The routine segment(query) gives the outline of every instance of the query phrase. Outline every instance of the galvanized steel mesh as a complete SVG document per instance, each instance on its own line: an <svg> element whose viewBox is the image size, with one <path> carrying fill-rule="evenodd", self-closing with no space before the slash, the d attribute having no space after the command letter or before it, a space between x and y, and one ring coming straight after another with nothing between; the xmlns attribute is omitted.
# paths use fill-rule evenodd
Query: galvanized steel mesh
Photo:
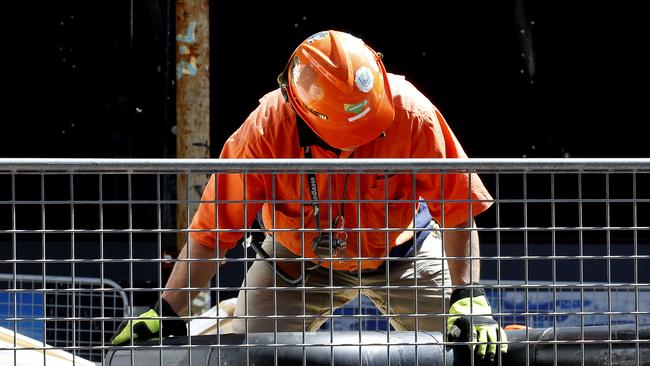
<svg viewBox="0 0 650 366"><path fill-rule="evenodd" d="M578 346L577 365L590 364L589 348L596 344L606 348L601 364L648 365L646 328L650 320L650 159L486 159L430 160L426 159L328 160L314 159L234 160L82 159L0 159L0 326L5 329L0 347L0 359L7 364L68 362L110 364L106 356L117 349L131 351L128 360L136 365L141 350L177 350L188 354L187 363L201 364L192 354L208 348L219 361L231 349L243 350L245 364L257 349L273 349L268 364L282 364L282 348L301 347L305 358L310 348L324 348L334 362L335 348L353 347L357 364L371 364L361 350L363 346L414 347L416 363L429 364L421 359L433 340L419 335L418 320L412 338L406 338L388 322L393 317L446 320L447 312L424 313L416 294L426 288L415 280L412 285L361 284L362 271L348 288L359 296L366 290L413 291L414 312L381 314L368 297L360 296L343 306L332 300L327 314L297 314L305 324L314 317L324 320L317 339L308 331L293 344L285 344L278 323L295 317L282 315L283 293L342 290L338 285L319 287L282 285L276 281L268 288L248 286L244 270L260 259L241 245L226 258L195 260L223 265L214 280L202 287L170 289L183 292L202 291L208 304L184 317L192 334L210 334L218 336L206 345L188 338L185 345L171 345L160 340L144 345L110 346L110 338L121 320L136 316L166 290L164 280L176 259L164 250L188 238L191 215L199 200L176 201L174 183L179 176L219 174L305 174L309 172L362 175L367 174L451 174L478 173L494 199L492 208L476 218L482 253L469 257L481 260L481 284L488 294L494 317L503 327L515 325L527 327L522 336L510 341L512 348L518 344L527 364L537 362L530 355L543 345L550 345L551 364L563 364L562 346ZM217 311L202 313L240 292L272 291L274 314L268 318L276 324L269 338L257 344L247 324L257 316ZM532 339L533 330L546 328L554 335L565 329L578 329L574 338ZM244 335L236 345L218 338L233 330L227 324L243 319ZM248 238L266 232L257 225L239 228L217 228L213 231L238 231ZM416 230L386 226L353 228L354 232ZM190 214L176 223L176 205L188 205ZM605 328L605 339L589 339L592 327ZM284 261L310 264L309 259L275 259L270 262L273 267ZM307 191L295 198L295 204L311 204ZM437 259L445 269L447 257L442 252L426 259ZM616 334L622 325L631 336L622 339ZM420 197L402 197L416 207ZM622 364L618 348L628 347ZM349 197L350 202L364 203L363 197ZM386 196L382 201L386 206L397 200ZM309 233L316 229L302 225L299 231ZM435 344L453 345L438 336ZM366 334L382 332L367 343ZM322 204L341 204L339 200L324 200ZM356 261L387 259L357 257ZM339 335L359 334L341 341ZM262 203L284 204L270 198ZM25 343L21 335L36 340ZM441 284L442 288L453 289L452 284ZM53 356L53 349L66 353ZM186 188L200 191L203 187Z"/></svg>

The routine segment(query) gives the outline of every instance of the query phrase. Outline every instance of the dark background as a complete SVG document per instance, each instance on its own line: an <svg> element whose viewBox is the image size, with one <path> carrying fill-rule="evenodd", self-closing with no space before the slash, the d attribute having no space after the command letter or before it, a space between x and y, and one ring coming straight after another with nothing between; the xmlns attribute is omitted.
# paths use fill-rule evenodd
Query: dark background
<svg viewBox="0 0 650 366"><path fill-rule="evenodd" d="M387 70L405 75L441 109L471 157L646 157L644 126L647 122L646 105L648 74L648 24L638 2L571 2L510 0L490 2L472 1L430 2L425 6L417 1L381 6L369 3L287 4L271 8L244 2L211 2L211 30L212 156L217 156L224 140L245 119L262 95L275 87L275 78L298 43L311 34L327 28L353 32L385 56ZM174 153L173 69L174 45L166 42L175 35L169 0L17 2L5 6L3 122L5 140L0 145L0 157L172 157Z"/></svg>
<svg viewBox="0 0 650 366"><path fill-rule="evenodd" d="M519 1L400 2L381 7L378 3L283 3L273 8L245 2L211 2L211 156L218 156L222 144L256 106L259 97L276 87L275 79L299 41L320 30L336 29L354 33L383 54L388 71L405 75L439 107L471 158L565 157L647 157L648 25L641 3L613 1L593 2ZM158 158L175 156L174 28L173 3L168 0L17 2L4 5L4 70L1 157L77 157ZM547 244L553 238L542 232L525 237L523 233L503 234L501 255L552 254ZM574 245L581 240L597 244L585 247L584 253L607 254L606 242L617 234L602 232L581 237L575 232L558 236L558 254L577 255L582 249ZM118 257L128 250L129 240L133 240L135 257L156 256L157 237L116 235L106 235L105 244ZM525 261L511 262L498 269L495 264L485 263L486 272L493 277L503 269L502 278L523 278L529 271ZM41 258L41 236L18 235L19 256ZM76 236L76 256L97 257L98 236ZM125 197L125 177L106 177L104 199ZM70 257L70 235L50 235L51 256ZM40 228L39 206L18 212L18 228ZM502 206L503 226L522 226L523 208ZM127 207L106 208L106 226L124 227ZM48 194L65 197L70 191L68 178L48 178ZM107 276L125 283L130 278L127 264L106 266ZM634 233L629 231L614 239L625 243L613 249L618 254L633 254ZM155 207L136 208L136 222L143 216L141 227L155 226ZM40 197L38 178L20 178L19 190ZM577 261L564 260L559 264L568 268L558 280L579 278ZM553 263L540 261L531 278L549 279ZM607 281L607 261L598 261L599 271L588 271L591 281ZM155 266L136 264L135 273L156 282ZM90 178L77 178L78 198L86 187L95 192L98 183ZM630 261L618 265L623 281L632 281L634 267ZM54 226L68 227L69 207L61 207ZM10 206L4 205L2 212L3 229L10 227ZM604 206L599 207L596 225L607 225ZM562 223L577 225L575 205L566 210L575 214ZM539 218L543 225L552 225L548 208ZM598 180L596 197L603 198L605 182ZM77 227L84 225L83 209L77 208ZM3 175L1 183L7 198L10 178ZM83 271L85 264L78 264L76 270L96 276L96 269ZM568 177L571 192L577 189L576 177ZM493 227L494 210L483 219ZM11 243L14 238L2 233L2 242ZM92 215L88 214L89 227L97 227ZM486 242L496 242L496 236L487 233ZM55 266L47 273L66 274L69 268L59 273ZM484 253L496 255L492 245ZM2 252L11 257L10 245ZM492 178L486 177L487 184L494 187ZM630 218L621 225L632 225ZM530 247L520 245L528 239Z"/></svg>

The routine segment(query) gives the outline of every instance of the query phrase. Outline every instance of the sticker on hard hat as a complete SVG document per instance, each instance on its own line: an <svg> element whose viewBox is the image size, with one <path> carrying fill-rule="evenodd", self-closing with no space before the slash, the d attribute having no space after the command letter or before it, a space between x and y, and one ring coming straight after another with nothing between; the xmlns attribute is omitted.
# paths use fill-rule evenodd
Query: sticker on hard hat
<svg viewBox="0 0 650 366"><path fill-rule="evenodd" d="M347 112L355 114L359 114L368 103L367 99L362 101L362 102L354 104L344 104L344 110Z"/></svg>
<svg viewBox="0 0 650 366"><path fill-rule="evenodd" d="M323 38L327 36L329 32L323 31L315 34L314 34L308 38L307 38L305 42L309 44L313 43L313 42Z"/></svg>
<svg viewBox="0 0 650 366"><path fill-rule="evenodd" d="M293 64L291 72L292 72L292 80L294 84L297 84L297 82L300 76L301 70L300 64L300 60L296 55L293 60Z"/></svg>
<svg viewBox="0 0 650 366"><path fill-rule="evenodd" d="M308 106L307 104L303 103L302 102L303 107L316 116L321 119L326 120L328 119L328 116L317 111Z"/></svg>
<svg viewBox="0 0 650 366"><path fill-rule="evenodd" d="M313 83L309 88L309 93L311 97L315 100L319 101L323 99L325 94L323 89L319 84L315 83Z"/></svg>
<svg viewBox="0 0 650 366"><path fill-rule="evenodd" d="M350 122L354 122L359 119L361 118L370 112L370 107L368 107L362 112L352 117L348 118L349 123Z"/></svg>
<svg viewBox="0 0 650 366"><path fill-rule="evenodd" d="M365 93L369 92L373 88L374 80L372 73L369 68L364 66L358 69L355 74L355 84L359 90Z"/></svg>

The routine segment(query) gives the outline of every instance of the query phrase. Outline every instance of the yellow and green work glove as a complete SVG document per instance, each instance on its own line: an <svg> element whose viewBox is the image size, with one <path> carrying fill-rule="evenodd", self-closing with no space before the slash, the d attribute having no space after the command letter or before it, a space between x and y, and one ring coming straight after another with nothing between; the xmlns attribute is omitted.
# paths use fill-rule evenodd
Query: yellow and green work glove
<svg viewBox="0 0 650 366"><path fill-rule="evenodd" d="M187 336L187 328L185 322L180 319L159 319L162 317L172 317L177 318L178 316L168 303L162 298L154 307L138 316L136 319L122 321L115 334L111 339L111 344L115 346L121 345L130 344L131 339L142 341L161 336L159 335L162 327L162 337L177 336Z"/></svg>
<svg viewBox="0 0 650 366"><path fill-rule="evenodd" d="M488 342L507 342L507 337L505 333L491 315L492 313L491 308L484 291L483 288L473 287L471 288L457 288L451 293L449 313L457 316L450 316L447 321L447 337L449 341L456 342L486 342L478 345L469 345L471 351L476 351L476 355L483 360L487 355L488 361L494 361L498 344ZM499 346L501 353L506 353L508 348L507 343L501 343Z"/></svg>

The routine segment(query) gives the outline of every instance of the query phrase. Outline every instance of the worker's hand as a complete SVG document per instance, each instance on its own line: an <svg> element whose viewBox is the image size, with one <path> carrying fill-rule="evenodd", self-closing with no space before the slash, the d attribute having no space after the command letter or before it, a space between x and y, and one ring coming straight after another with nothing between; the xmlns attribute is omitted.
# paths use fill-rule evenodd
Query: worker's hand
<svg viewBox="0 0 650 366"><path fill-rule="evenodd" d="M447 336L449 341L472 342L486 342L478 345L472 344L469 345L471 352L476 351L476 355L482 360L487 356L489 361L494 361L498 344L488 342L507 342L507 336L503 330L493 318L491 308L485 294L485 291L481 288L458 288L453 291L451 296L449 314L457 314L457 316L450 316L447 321ZM507 343L501 343L499 346L500 352L506 353L508 348Z"/></svg>
<svg viewBox="0 0 650 366"><path fill-rule="evenodd" d="M158 319L162 317L179 317L168 303L162 298L158 304L135 319L122 321L111 341L111 345L123 345L128 343L132 339L142 341L160 336L161 324L162 322L162 337L175 336L187 336L187 328L185 322L180 319ZM159 309L161 310L161 315L157 314Z"/></svg>

